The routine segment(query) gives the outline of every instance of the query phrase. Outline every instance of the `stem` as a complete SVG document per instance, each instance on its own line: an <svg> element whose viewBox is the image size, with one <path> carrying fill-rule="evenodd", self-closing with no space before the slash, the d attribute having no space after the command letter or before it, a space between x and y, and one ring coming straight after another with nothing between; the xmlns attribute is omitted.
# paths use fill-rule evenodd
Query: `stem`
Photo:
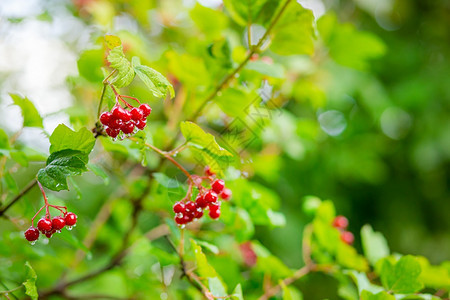
<svg viewBox="0 0 450 300"><path fill-rule="evenodd" d="M40 182L38 180L37 182L41 191L42 192L45 204L44 207L45 205L46 213L46 218L50 218L49 207L48 199L47 198L44 190Z"/></svg>
<svg viewBox="0 0 450 300"><path fill-rule="evenodd" d="M260 300L267 300L271 297L278 293L281 289L284 284L286 286L291 284L297 280L307 275L311 270L310 266L304 266L296 271L292 276L285 279L279 284L271 288L264 293L259 299Z"/></svg>
<svg viewBox="0 0 450 300"><path fill-rule="evenodd" d="M117 71L118 70L115 70L109 74L103 81L103 86L102 91L98 108L97 116L97 120L99 118L103 101L105 92L106 92L106 86L109 78L114 75Z"/></svg>
<svg viewBox="0 0 450 300"><path fill-rule="evenodd" d="M13 198L10 203L0 210L0 217L13 205L23 196L29 191L37 184L37 180L35 179L33 179L20 193Z"/></svg>
<svg viewBox="0 0 450 300"><path fill-rule="evenodd" d="M0 291L0 295L3 295L11 293L20 289L24 287L22 284L21 286L19 286L10 290L6 291Z"/></svg>
<svg viewBox="0 0 450 300"><path fill-rule="evenodd" d="M216 88L202 103L194 113L189 119L192 120L196 119L201 112L208 103L210 101L214 99L217 95L228 83L237 73L241 71L254 54L260 50L260 48L268 36L275 25L277 23L289 4L293 0L286 0L285 4L284 4L270 24L265 33L259 41L254 47L250 47L250 52L241 64L222 81Z"/></svg>

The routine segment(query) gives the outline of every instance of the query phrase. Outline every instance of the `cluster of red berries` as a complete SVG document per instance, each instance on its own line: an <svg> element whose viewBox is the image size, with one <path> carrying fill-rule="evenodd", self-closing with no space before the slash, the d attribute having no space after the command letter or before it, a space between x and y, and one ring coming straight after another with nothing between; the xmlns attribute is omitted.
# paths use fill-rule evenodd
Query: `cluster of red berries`
<svg viewBox="0 0 450 300"><path fill-rule="evenodd" d="M176 213L175 218L175 222L179 225L183 226L191 222L195 219L200 219L204 214L204 210L208 209L210 218L213 219L218 219L221 213L220 206L221 208L221 203L220 199L229 200L232 194L231 190L225 187L225 181L221 179L215 179L214 175L209 168L205 168L205 177L195 177L201 179L208 179L211 185L211 189L207 189L200 185L198 186L199 192L194 202L190 200L185 202L182 200L175 203L172 210Z"/></svg>
<svg viewBox="0 0 450 300"><path fill-rule="evenodd" d="M26 230L24 235L27 240L33 244L39 239L40 233L44 234L47 238L51 238L54 233L59 232L66 226L69 231L76 225L77 219L77 215L71 212L67 212L62 216L57 216L52 219L46 217L39 220L37 224L37 228L32 225Z"/></svg>
<svg viewBox="0 0 450 300"><path fill-rule="evenodd" d="M138 130L143 130L145 127L147 122L147 118L150 114L152 110L148 104L142 104L138 107L133 107L129 110L127 110L118 104L117 104L112 108L111 112L103 112L100 116L100 121L106 128L106 132L110 137L115 138L119 135L121 131L126 135L129 135L133 133Z"/></svg>
<svg viewBox="0 0 450 300"><path fill-rule="evenodd" d="M354 240L354 236L351 232L346 230L349 224L348 220L345 216L339 215L334 218L332 225L334 227L340 231L340 239L345 243L349 245L353 244Z"/></svg>

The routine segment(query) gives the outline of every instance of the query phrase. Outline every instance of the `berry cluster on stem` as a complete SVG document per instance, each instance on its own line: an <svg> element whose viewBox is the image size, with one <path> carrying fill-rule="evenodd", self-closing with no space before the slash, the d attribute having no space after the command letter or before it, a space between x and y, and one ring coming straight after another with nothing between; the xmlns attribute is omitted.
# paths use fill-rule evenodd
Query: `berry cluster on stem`
<svg viewBox="0 0 450 300"><path fill-rule="evenodd" d="M99 116L100 121L105 127L106 134L111 137L115 138L121 135L121 138L132 135L139 130L143 130L147 124L147 118L150 114L152 110L148 104L141 104L138 99L130 96L122 95L118 94L114 87L110 84L111 87L116 97L116 103L111 111L104 112ZM123 98L129 98L135 100L140 106L134 107ZM119 100L125 104L125 108L122 107Z"/></svg>
<svg viewBox="0 0 450 300"><path fill-rule="evenodd" d="M221 199L226 201L230 199L232 194L231 190L225 187L225 181L221 179L216 178L216 175L211 171L209 167L206 167L204 176L191 175L189 178L190 179L188 191L186 197L174 204L173 209L175 215L174 219L177 224L182 227L196 219L203 217L205 211L208 210L208 214L211 219L218 219L221 214ZM192 196L192 191L194 186L199 190L194 202L191 200ZM207 181L211 188L206 188L202 185L203 181Z"/></svg>
<svg viewBox="0 0 450 300"><path fill-rule="evenodd" d="M33 245L39 239L40 233L44 234L47 238L51 238L53 234L57 232L60 233L65 226L70 231L76 224L77 220L77 216L73 213L68 211L65 206L61 206L53 205L49 204L41 183L37 181L44 198L44 204L38 211L31 220L31 226L26 230L24 234L26 239ZM34 221L43 209L45 209L45 216L40 219L37 223L37 227L34 226ZM59 211L60 215L52 218L49 208L51 207Z"/></svg>
<svg viewBox="0 0 450 300"><path fill-rule="evenodd" d="M331 225L340 231L340 239L345 243L350 245L353 244L354 240L354 236L351 232L346 230L349 224L348 220L345 216L339 215L334 218L334 219Z"/></svg>

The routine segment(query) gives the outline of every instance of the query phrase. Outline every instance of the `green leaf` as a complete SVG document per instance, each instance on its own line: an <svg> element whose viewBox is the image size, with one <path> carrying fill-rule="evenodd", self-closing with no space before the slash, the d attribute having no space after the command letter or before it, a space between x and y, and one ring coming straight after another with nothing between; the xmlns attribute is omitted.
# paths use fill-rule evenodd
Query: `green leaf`
<svg viewBox="0 0 450 300"><path fill-rule="evenodd" d="M36 273L28 261L24 264L27 268L26 281L22 283L24 284L26 290L25 294L29 296L30 296L30 298L34 300L38 299L38 294L37 290L36 285L37 276Z"/></svg>
<svg viewBox="0 0 450 300"><path fill-rule="evenodd" d="M321 17L317 23L317 27L322 38L325 44L329 49L330 56L338 63L342 65L361 70L367 69L369 65L369 60L382 56L386 51L386 46L378 37L368 32L357 31L352 24L339 24L336 15L332 14L328 14Z"/></svg>
<svg viewBox="0 0 450 300"><path fill-rule="evenodd" d="M214 277L212 278L208 278L208 284L210 292L212 293L214 297L226 297L227 295L226 289L221 281L218 277Z"/></svg>
<svg viewBox="0 0 450 300"><path fill-rule="evenodd" d="M158 98L165 98L168 93L169 93L171 99L175 96L175 92L171 83L162 74L151 68L145 65L141 65L138 57L132 57L132 65L134 70L138 76L144 83L154 96Z"/></svg>
<svg viewBox="0 0 450 300"><path fill-rule="evenodd" d="M74 131L68 128L65 124L60 124L53 132L50 138L50 153L68 149L79 151L88 155L92 150L95 144L95 139L93 135L90 131L83 127L78 131Z"/></svg>
<svg viewBox="0 0 450 300"><path fill-rule="evenodd" d="M232 294L231 295L231 299L234 300L244 300L242 290L241 284L237 284L237 285L234 290Z"/></svg>
<svg viewBox="0 0 450 300"><path fill-rule="evenodd" d="M121 45L112 49L106 59L110 62L110 66L118 71L118 74L113 78L112 83L119 88L127 86L134 80L135 72L130 62L126 58L123 52L123 46Z"/></svg>
<svg viewBox="0 0 450 300"><path fill-rule="evenodd" d="M19 96L20 95L10 93L10 95L15 105L17 105L21 108L23 119L24 117L23 126L26 127L34 127L43 128L43 121L39 113L34 105L28 98Z"/></svg>
<svg viewBox="0 0 450 300"><path fill-rule="evenodd" d="M196 243L204 248L217 255L219 252L219 248L217 246L212 244L205 241L203 241L196 239Z"/></svg>
<svg viewBox="0 0 450 300"><path fill-rule="evenodd" d="M250 23L251 25L258 17L259 13L263 7L267 0L224 0L225 7L234 21L242 26L246 26Z"/></svg>
<svg viewBox="0 0 450 300"><path fill-rule="evenodd" d="M102 68L104 64L104 53L103 49L91 49L84 51L80 54L80 58L78 59L77 64L79 74L88 80L95 83L101 82L103 79L103 75Z"/></svg>
<svg viewBox="0 0 450 300"><path fill-rule="evenodd" d="M87 171L86 164L88 161L88 156L87 154L77 150L66 149L51 154L47 160L46 167L39 170L38 177L39 182L46 187L52 190L57 191L68 189L67 180L67 176L79 175L83 172Z"/></svg>
<svg viewBox="0 0 450 300"><path fill-rule="evenodd" d="M4 176L4 180L7 186L8 190L12 191L14 193L18 193L19 191L17 184L12 176L9 172L6 172L2 175Z"/></svg>
<svg viewBox="0 0 450 300"><path fill-rule="evenodd" d="M213 172L218 172L222 171L220 167L221 162L232 162L232 154L226 150L219 146L214 137L214 136L204 131L199 126L192 122L187 121L180 124L181 131L192 150L200 156L201 161L209 165ZM195 148L200 151L195 152ZM217 164L213 163L217 161Z"/></svg>
<svg viewBox="0 0 450 300"><path fill-rule="evenodd" d="M280 286L281 284L283 294L282 297L283 300L302 300L303 298L303 296L300 291L291 286L286 286L283 281L280 281Z"/></svg>
<svg viewBox="0 0 450 300"><path fill-rule="evenodd" d="M109 48L107 49L112 49L122 45L122 43L119 37L112 35L105 35L104 38L106 45Z"/></svg>
<svg viewBox="0 0 450 300"><path fill-rule="evenodd" d="M89 170L93 172L96 176L98 176L103 179L104 184L107 185L108 185L110 181L108 175L103 168L96 164L92 164L90 162L87 166Z"/></svg>
<svg viewBox="0 0 450 300"><path fill-rule="evenodd" d="M383 260L382 265L381 273L380 275L382 284L386 289L395 293L415 293L423 288L423 284L420 282L419 277L421 273L421 267L419 263L415 257L408 255L404 256L394 264L387 258Z"/></svg>
<svg viewBox="0 0 450 300"><path fill-rule="evenodd" d="M358 254L355 248L342 242L341 241L338 245L336 259L339 264L347 268L352 269L359 271L365 271L368 269L368 265L366 259L362 256Z"/></svg>
<svg viewBox="0 0 450 300"><path fill-rule="evenodd" d="M249 106L257 97L256 93L247 93L247 92L237 88L228 88L221 93L218 97L216 97L215 101L220 108L221 108L223 112L232 117L244 117L249 114L246 110Z"/></svg>
<svg viewBox="0 0 450 300"><path fill-rule="evenodd" d="M423 257L417 257L419 263L421 267L422 271L419 278L422 283L427 287L438 289L450 289L450 270L448 270L443 266L435 266L430 264L427 258Z"/></svg>
<svg viewBox="0 0 450 300"><path fill-rule="evenodd" d="M200 277L209 278L217 277L217 274L213 267L208 264L206 257L202 250L201 246L197 244L195 240L191 239L191 245L193 250L196 263L197 267L197 271L200 276Z"/></svg>
<svg viewBox="0 0 450 300"><path fill-rule="evenodd" d="M13 150L11 151L10 152L11 158L16 162L20 164L22 166L27 167L28 165L29 160L28 159L24 152L20 151L17 151Z"/></svg>
<svg viewBox="0 0 450 300"><path fill-rule="evenodd" d="M305 54L312 55L314 51L314 42L313 44L314 32L313 25L314 17L312 11L304 8L296 1L291 1L280 19L274 27L271 33L273 37L270 48L276 53L282 55Z"/></svg>
<svg viewBox="0 0 450 300"><path fill-rule="evenodd" d="M227 28L228 23L228 19L222 12L200 5L198 2L190 12L190 16L198 28L207 36L211 38L215 38L220 37L222 31Z"/></svg>
<svg viewBox="0 0 450 300"><path fill-rule="evenodd" d="M285 71L282 65L278 64L270 64L263 61L252 61L248 63L247 64L245 68L247 70L252 70L257 72L263 75L269 76L275 78L285 78Z"/></svg>
<svg viewBox="0 0 450 300"><path fill-rule="evenodd" d="M361 294L361 300L395 300L396 298L392 295L391 295L384 291L382 291L376 294L374 294L368 291L364 290Z"/></svg>
<svg viewBox="0 0 450 300"><path fill-rule="evenodd" d="M6 149L4 150L10 149L10 145L9 138L5 131L2 129L0 129L0 149ZM9 154L9 151L4 152Z"/></svg>
<svg viewBox="0 0 450 300"><path fill-rule="evenodd" d="M179 81L183 83L187 86L207 86L211 80L211 77L205 65L205 62L203 58L198 57L187 54L179 54L174 51L169 51L166 55L168 59L169 63L169 68L170 72L174 74Z"/></svg>
<svg viewBox="0 0 450 300"><path fill-rule="evenodd" d="M382 234L378 232L374 232L370 225L364 225L361 230L361 236L364 253L370 263L374 266L378 261L384 257L388 256L390 253L388 245L386 240Z"/></svg>
<svg viewBox="0 0 450 300"><path fill-rule="evenodd" d="M366 274L362 272L358 272L354 270L349 271L345 272L350 275L357 285L359 294L362 294L363 290L368 291L375 294L380 292L383 291L383 288L379 286L372 284L368 279Z"/></svg>

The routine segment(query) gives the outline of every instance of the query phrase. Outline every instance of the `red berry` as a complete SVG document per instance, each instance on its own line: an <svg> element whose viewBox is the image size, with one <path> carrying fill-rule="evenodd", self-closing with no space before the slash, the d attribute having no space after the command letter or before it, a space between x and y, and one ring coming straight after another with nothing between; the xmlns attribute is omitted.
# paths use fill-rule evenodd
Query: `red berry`
<svg viewBox="0 0 450 300"><path fill-rule="evenodd" d="M149 105L144 103L139 106L139 108L142 112L144 117L146 117L150 114L152 110L150 106Z"/></svg>
<svg viewBox="0 0 450 300"><path fill-rule="evenodd" d="M196 199L196 203L198 207L203 208L207 207L208 203L204 197L203 195L199 194L198 194Z"/></svg>
<svg viewBox="0 0 450 300"><path fill-rule="evenodd" d="M173 207L173 211L176 213L184 213L185 211L185 204L183 202L179 201L180 202L176 202Z"/></svg>
<svg viewBox="0 0 450 300"><path fill-rule="evenodd" d="M52 228L56 230L61 230L65 225L65 219L61 217L57 216L59 217L54 217L52 220Z"/></svg>
<svg viewBox="0 0 450 300"><path fill-rule="evenodd" d="M212 184L211 186L213 191L218 194L220 194L224 188L225 187L225 183L224 180L220 179L216 179Z"/></svg>
<svg viewBox="0 0 450 300"><path fill-rule="evenodd" d="M26 230L24 234L26 239L31 242L36 241L39 237L40 234L38 229L34 227L31 226Z"/></svg>
<svg viewBox="0 0 450 300"><path fill-rule="evenodd" d="M216 202L218 198L216 193L214 191L210 190L208 190L208 191L205 195L204 197L207 202L209 203Z"/></svg>
<svg viewBox="0 0 450 300"><path fill-rule="evenodd" d="M216 203L210 203L209 205L209 209L212 211L220 210L220 203L218 202L214 202Z"/></svg>
<svg viewBox="0 0 450 300"><path fill-rule="evenodd" d="M194 217L198 219L202 217L204 213L203 214L203 210L199 209L195 211Z"/></svg>
<svg viewBox="0 0 450 300"><path fill-rule="evenodd" d="M185 214L183 218L184 218L185 225L186 224L190 222L193 221L194 217L194 216L193 212L192 214Z"/></svg>
<svg viewBox="0 0 450 300"><path fill-rule="evenodd" d="M230 189L226 188L225 187L221 193L220 192L220 197L224 200L228 200L230 199L232 195L232 191Z"/></svg>
<svg viewBox="0 0 450 300"><path fill-rule="evenodd" d="M106 128L106 131L107 135L113 138L116 138L120 132L120 130L111 128L107 127L109 128Z"/></svg>
<svg viewBox="0 0 450 300"><path fill-rule="evenodd" d="M146 120L144 119L140 120L136 122L136 127L141 130L143 130L145 128L146 124Z"/></svg>
<svg viewBox="0 0 450 300"><path fill-rule="evenodd" d="M103 125L108 126L109 126L109 124L112 119L112 114L109 112L105 112L100 115L100 121Z"/></svg>
<svg viewBox="0 0 450 300"><path fill-rule="evenodd" d="M219 218L221 213L220 209L216 210L211 210L209 211L209 215L212 219L216 219Z"/></svg>
<svg viewBox="0 0 450 300"><path fill-rule="evenodd" d="M195 211L197 208L196 204L193 201L190 201L186 202L186 206L185 204L186 210L187 210L191 212Z"/></svg>
<svg viewBox="0 0 450 300"><path fill-rule="evenodd" d="M114 106L114 107L111 112L115 119L120 119L125 122L129 121L131 118L131 114L123 108L120 106Z"/></svg>
<svg viewBox="0 0 450 300"><path fill-rule="evenodd" d="M109 127L113 129L120 129L122 127L123 123L122 119L114 118L112 118L109 123Z"/></svg>
<svg viewBox="0 0 450 300"><path fill-rule="evenodd" d="M73 213L70 212L65 215L65 220L66 226L72 226L76 224L77 220L77 215L76 215Z"/></svg>
<svg viewBox="0 0 450 300"><path fill-rule="evenodd" d="M136 107L135 106L132 110L131 108L130 115L131 113L131 118L136 121L138 121L144 118L144 114L143 114L142 110Z"/></svg>
<svg viewBox="0 0 450 300"><path fill-rule="evenodd" d="M135 124L131 122L127 122L126 124L125 122L121 128L122 131L126 134L131 134L133 132L135 125Z"/></svg>
<svg viewBox="0 0 450 300"><path fill-rule="evenodd" d="M354 236L351 232L347 231L343 231L342 233L341 231L340 239L345 243L351 245L354 241Z"/></svg>
<svg viewBox="0 0 450 300"><path fill-rule="evenodd" d="M345 229L347 228L349 223L347 218L345 216L339 215L335 217L332 224L333 226L334 227L340 229Z"/></svg>
<svg viewBox="0 0 450 300"><path fill-rule="evenodd" d="M45 233L45 234L47 238L51 238L52 236L56 231L57 230L52 230L50 231Z"/></svg>
<svg viewBox="0 0 450 300"><path fill-rule="evenodd" d="M52 230L52 221L49 219L45 218L41 218L38 222L37 227L42 233L48 232Z"/></svg>
<svg viewBox="0 0 450 300"><path fill-rule="evenodd" d="M211 171L210 167L208 166L206 166L204 170L205 175L210 176L216 175L215 174L215 173Z"/></svg>
<svg viewBox="0 0 450 300"><path fill-rule="evenodd" d="M174 221L175 219L175 221L178 225L182 225L186 223L185 222L184 216L175 216Z"/></svg>

